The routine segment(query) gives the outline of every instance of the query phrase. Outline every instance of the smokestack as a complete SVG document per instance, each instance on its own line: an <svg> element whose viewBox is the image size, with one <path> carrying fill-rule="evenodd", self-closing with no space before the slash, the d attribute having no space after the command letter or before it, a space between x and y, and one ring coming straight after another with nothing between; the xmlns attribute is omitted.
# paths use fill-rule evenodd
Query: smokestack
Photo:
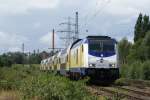
<svg viewBox="0 0 150 100"><path fill-rule="evenodd" d="M76 12L76 16L75 21L76 24L75 25L76 29L75 27L75 39L78 39L79 38L79 34L78 25L78 12Z"/></svg>
<svg viewBox="0 0 150 100"><path fill-rule="evenodd" d="M53 28L52 35L52 48L54 52L55 44L55 32Z"/></svg>

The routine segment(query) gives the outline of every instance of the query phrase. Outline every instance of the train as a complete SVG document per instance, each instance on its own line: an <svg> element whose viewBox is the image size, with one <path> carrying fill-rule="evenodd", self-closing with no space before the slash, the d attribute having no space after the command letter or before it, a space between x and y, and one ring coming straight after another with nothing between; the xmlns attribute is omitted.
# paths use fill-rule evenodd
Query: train
<svg viewBox="0 0 150 100"><path fill-rule="evenodd" d="M91 80L98 81L113 81L119 78L119 68L118 59L119 61L117 41L114 39L108 36L87 36L87 37L83 39L79 39L75 41L66 48L62 50L50 57L41 61L41 64L40 69L44 71L47 70L54 71L60 74L61 75L68 77L72 79L81 79L88 76Z"/></svg>

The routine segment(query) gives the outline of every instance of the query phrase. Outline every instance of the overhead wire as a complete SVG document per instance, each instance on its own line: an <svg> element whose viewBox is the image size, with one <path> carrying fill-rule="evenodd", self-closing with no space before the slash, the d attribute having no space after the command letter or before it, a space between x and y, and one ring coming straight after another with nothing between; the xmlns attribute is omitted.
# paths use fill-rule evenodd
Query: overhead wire
<svg viewBox="0 0 150 100"><path fill-rule="evenodd" d="M107 0L104 6L101 7L103 8L98 9L95 13L91 19L95 17L101 12L102 12L102 11L110 2L110 0Z"/></svg>
<svg viewBox="0 0 150 100"><path fill-rule="evenodd" d="M94 12L90 10L87 14L86 13L83 19L85 20L85 23L87 21L89 16L91 13L92 12ZM97 8L99 4L100 6L103 2L102 1L100 5L99 2L99 0L97 0L96 4L95 5L96 9Z"/></svg>
<svg viewBox="0 0 150 100"><path fill-rule="evenodd" d="M88 27L89 24L90 26L91 20L92 20L103 11L103 9L112 1L110 0L106 0L108 1L105 0L103 1L107 1L103 3L103 2L102 1L101 6L103 4L103 6L102 6L97 10L95 12L89 19L85 19L86 21L83 26L84 27ZM96 2L96 6L99 6L98 1L99 3L99 0Z"/></svg>

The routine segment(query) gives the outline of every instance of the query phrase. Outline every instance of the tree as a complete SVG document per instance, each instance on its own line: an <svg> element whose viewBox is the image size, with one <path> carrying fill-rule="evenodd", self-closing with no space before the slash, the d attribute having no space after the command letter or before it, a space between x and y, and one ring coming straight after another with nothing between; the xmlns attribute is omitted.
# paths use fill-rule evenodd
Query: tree
<svg viewBox="0 0 150 100"><path fill-rule="evenodd" d="M142 26L143 28L143 21L142 23L143 15L140 13L135 26L134 35L134 42L138 41L138 40L141 36L143 31Z"/></svg>
<svg viewBox="0 0 150 100"><path fill-rule="evenodd" d="M30 55L29 59L29 63L32 64L40 64L41 60L42 60L39 54L36 54L32 53L34 54Z"/></svg>
<svg viewBox="0 0 150 100"><path fill-rule="evenodd" d="M146 35L147 32L150 31L150 25L149 16L145 15L144 16L140 13L135 26L134 33L134 42L137 42L139 39L143 39Z"/></svg>
<svg viewBox="0 0 150 100"><path fill-rule="evenodd" d="M12 64L24 64L22 63L27 64L39 64L41 62L41 58L40 54L36 54L34 53L29 55L25 53L24 54L20 52L16 52L12 53L13 52L7 52L9 53L5 53L1 55L0 56L0 67L7 66L7 67L11 67Z"/></svg>
<svg viewBox="0 0 150 100"><path fill-rule="evenodd" d="M145 46L145 58L148 60L150 60L150 32L149 30L146 34L145 39L144 37L142 45Z"/></svg>
<svg viewBox="0 0 150 100"><path fill-rule="evenodd" d="M138 61L145 62L146 60L150 60L150 31L148 32L146 32L146 36L142 39L140 39L135 43L134 44L132 47L130 52L128 56L128 60L129 58L130 60L129 64L131 61L131 63L138 60Z"/></svg>
<svg viewBox="0 0 150 100"><path fill-rule="evenodd" d="M119 56L120 61L119 62L121 65L126 64L127 64L127 57L130 51L132 44L125 38L124 38L119 42L118 46Z"/></svg>
<svg viewBox="0 0 150 100"><path fill-rule="evenodd" d="M5 54L1 55L0 59L1 58L0 64L1 63L0 65L3 67L4 66L10 67L12 64L12 60L10 55L8 54L3 53Z"/></svg>
<svg viewBox="0 0 150 100"><path fill-rule="evenodd" d="M3 65L2 57L0 55L0 67L4 66Z"/></svg>
<svg viewBox="0 0 150 100"><path fill-rule="evenodd" d="M147 31L148 33L149 29L149 16L145 15L143 18L143 22L142 29L143 31L141 35L142 35L142 38L144 38L146 34Z"/></svg>

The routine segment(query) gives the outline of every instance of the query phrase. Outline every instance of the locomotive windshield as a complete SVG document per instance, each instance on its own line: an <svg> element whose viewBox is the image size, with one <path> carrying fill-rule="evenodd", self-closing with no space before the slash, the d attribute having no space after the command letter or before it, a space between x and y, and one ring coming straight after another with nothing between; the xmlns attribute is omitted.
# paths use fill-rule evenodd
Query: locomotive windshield
<svg viewBox="0 0 150 100"><path fill-rule="evenodd" d="M104 41L100 40L89 40L89 50L92 51L105 52L103 51L108 52L114 52L114 45L115 45L113 41L111 40L102 40Z"/></svg>

